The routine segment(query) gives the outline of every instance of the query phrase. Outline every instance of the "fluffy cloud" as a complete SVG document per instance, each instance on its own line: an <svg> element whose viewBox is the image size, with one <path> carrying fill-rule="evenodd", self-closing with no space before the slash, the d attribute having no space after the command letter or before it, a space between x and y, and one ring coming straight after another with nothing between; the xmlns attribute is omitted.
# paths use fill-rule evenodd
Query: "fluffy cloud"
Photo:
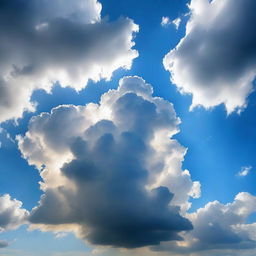
<svg viewBox="0 0 256 256"><path fill-rule="evenodd" d="M248 218L251 214L256 212L256 197L244 192L237 195L233 203L224 205L216 201L207 204L204 208L200 209L195 213L190 215L190 219L193 223L194 229L191 233L194 239L198 239L200 248L208 248L213 247L214 249L219 248L224 248L228 249L233 248L239 248L237 249L256 247L255 233L254 235L249 232L245 232L246 227L251 227L256 225L254 224L246 224Z"/></svg>
<svg viewBox="0 0 256 256"><path fill-rule="evenodd" d="M22 204L19 200L11 199L10 195L6 194L7 195L0 196L0 233L4 231L16 229L17 228L21 225L25 223L28 216L28 212L24 209L22 209Z"/></svg>
<svg viewBox="0 0 256 256"><path fill-rule="evenodd" d="M171 50L165 57L163 62L166 70L170 71L172 81L179 89L183 93L191 93L193 97L192 108L200 104L206 108L213 107L223 103L228 113L243 109L247 104L246 99L252 90L256 72L256 33L252 26L256 21L256 17L254 11L256 7L256 2L253 0L239 0L235 1L229 0L192 0L189 6L191 16L187 24L185 37L180 42L175 49Z"/></svg>
<svg viewBox="0 0 256 256"><path fill-rule="evenodd" d="M28 131L24 137L18 137L19 147L23 155L31 165L35 165L39 169L43 181L40 187L45 191L39 206L34 208L30 216L30 221L43 230L60 231L75 231L78 236L94 244L131 248L157 244L163 241L180 240L179 232L192 229L191 223L182 216L189 207L189 197L200 197L200 183L192 182L188 170L183 171L181 167L184 155L186 151L178 142L170 137L178 132L179 120L176 116L172 104L162 99L152 96L152 87L139 77L126 77L121 80L117 90L111 90L102 96L99 104L89 104L85 106L66 105L55 108L49 113L44 113L31 119Z"/></svg>
<svg viewBox="0 0 256 256"><path fill-rule="evenodd" d="M29 99L35 89L43 89L49 92L55 82L59 82L63 87L70 86L76 90L80 90L85 87L89 79L96 81L103 79L110 79L113 72L119 68L131 68L132 60L138 56L137 51L132 49L133 45L133 33L138 31L138 27L129 18L121 18L113 23L101 19L101 4L95 0L79 0L71 1L65 0L61 1L57 0L30 0L26 1L16 0L3 0L0 4L0 52L1 56L0 65L0 122L13 118L20 118L24 111L33 111L37 105Z"/></svg>
<svg viewBox="0 0 256 256"><path fill-rule="evenodd" d="M256 212L256 197L248 193L243 192L236 195L234 202L224 205L217 201L208 203L204 208L200 208L195 213L187 214L187 218L192 222L194 228L192 231L184 233L184 241L170 243L153 249L158 250L172 250L178 253L190 255L193 252L197 252L204 251L203 255L205 255L205 251L214 250L215 254L219 250L221 255L226 255L225 252L232 253L227 255L233 255L234 250L252 249L256 247L256 234L255 229L256 223L252 223L248 224L248 219L252 214Z"/></svg>

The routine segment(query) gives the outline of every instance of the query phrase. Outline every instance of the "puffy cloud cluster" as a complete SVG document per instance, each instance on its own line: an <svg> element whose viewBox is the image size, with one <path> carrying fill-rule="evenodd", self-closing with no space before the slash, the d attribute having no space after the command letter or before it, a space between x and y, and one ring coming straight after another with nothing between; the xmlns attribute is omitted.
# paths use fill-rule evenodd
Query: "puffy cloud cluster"
<svg viewBox="0 0 256 256"><path fill-rule="evenodd" d="M113 72L119 68L130 69L133 59L138 56L137 51L132 49L133 45L133 33L138 31L138 26L126 17L113 22L109 22L101 19L101 4L96 0L76 0L72 1L64 0L26 0L3 0L0 4L0 53L1 57L0 64L0 122L14 118L20 118L24 111L33 111L37 104L31 101L31 96L34 90L43 89L49 92L55 82L59 82L62 87L70 86L76 90L80 90L85 87L89 79L96 81L103 79L110 79Z"/></svg>
<svg viewBox="0 0 256 256"><path fill-rule="evenodd" d="M26 221L28 216L28 212L24 209L22 207L22 203L19 201L15 199L11 199L10 195L6 194L2 196L0 196L0 233L4 231L11 230L18 228L20 225L25 224ZM0 242L0 246L1 248L1 240ZM3 242L2 242L3 245L5 243Z"/></svg>
<svg viewBox="0 0 256 256"><path fill-rule="evenodd" d="M204 208L198 209L196 213L191 214L190 219L193 223L194 229L191 233L192 237L197 240L193 246L207 249L212 248L222 248L229 249L235 248L239 249L255 247L256 245L256 239L255 234L246 231L247 229L255 227L255 223L251 224L246 224L249 216L256 212L256 197L244 192L237 195L233 203L224 205L217 201L208 203Z"/></svg>
<svg viewBox="0 0 256 256"><path fill-rule="evenodd" d="M111 90L102 96L99 104L91 103L85 106L63 105L53 109L50 113L44 113L31 119L28 132L23 136L18 137L19 147L23 155L31 165L35 165L40 171L43 181L41 185L44 193L38 206L33 209L29 218L36 228L55 231L75 231L78 236L94 244L131 248L158 244L163 241L180 240L179 232L193 229L192 225L186 218L182 216L189 207L189 197L200 197L200 182L192 182L189 172L181 168L184 155L186 151L172 136L178 132L179 120L176 116L172 104L160 98L152 96L152 87L139 77L126 77L120 80L118 90Z"/></svg>
<svg viewBox="0 0 256 256"><path fill-rule="evenodd" d="M256 197L248 193L243 192L238 194L233 202L225 205L217 201L211 202L204 207L199 209L195 212L187 215L188 219L192 222L194 228L192 231L184 233L184 241L166 244L157 248L153 248L156 250L172 250L178 253L191 255L189 253L204 251L218 250L223 253L228 250L230 250L232 256L233 250L251 249L256 248L256 234L255 229L256 223L248 223L248 218L256 212Z"/></svg>
<svg viewBox="0 0 256 256"><path fill-rule="evenodd" d="M229 0L191 0L189 7L191 15L186 28L186 35L182 39L175 49L171 50L165 57L163 62L166 70L170 71L172 81L179 89L183 93L191 93L193 97L192 108L200 104L206 108L213 107L223 103L228 113L235 111L239 111L245 107L247 103L247 97L253 89L253 83L256 73L256 33L252 26L256 21L256 17L254 11L256 7L256 2L253 0L239 0L235 1Z"/></svg>

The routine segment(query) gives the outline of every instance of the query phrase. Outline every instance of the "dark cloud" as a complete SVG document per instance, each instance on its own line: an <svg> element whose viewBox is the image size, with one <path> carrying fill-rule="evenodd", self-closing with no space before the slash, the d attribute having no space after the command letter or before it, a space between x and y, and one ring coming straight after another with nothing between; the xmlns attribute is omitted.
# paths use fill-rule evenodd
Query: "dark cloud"
<svg viewBox="0 0 256 256"><path fill-rule="evenodd" d="M0 248L4 248L9 246L9 243L6 241L0 240Z"/></svg>
<svg viewBox="0 0 256 256"><path fill-rule="evenodd" d="M240 0L236 1L228 0L223 1L221 0L212 1L204 0L192 0L189 6L191 11L186 34L175 49L165 56L164 62L165 68L171 72L171 79L179 88L182 92L191 93L193 96L193 106L201 105L207 108L215 106L223 103L229 113L235 110L238 110L246 106L246 99L253 87L252 83L255 77L256 71L256 35L254 25L256 22L256 17L254 11L256 4L255 0Z"/></svg>
<svg viewBox="0 0 256 256"><path fill-rule="evenodd" d="M89 104L85 106L61 106L55 109L49 114L45 113L32 119L29 130L25 137L19 137L19 146L23 154L31 164L35 164L40 168L41 164L46 165L41 174L44 181L42 185L45 192L38 207L34 208L30 216L30 222L43 230L65 230L69 228L74 230L78 236L94 244L130 248L141 247L149 245L156 245L163 241L181 240L180 232L192 229L191 222L182 216L180 207L186 207L189 196L194 187L188 172L183 172L180 167L184 152L176 141L172 141L169 136L177 131L178 120L170 103L160 98L152 98L152 87L136 76L122 79L117 90L111 90L102 96L100 104ZM179 184L186 184L186 186L176 186ZM177 165L171 166L172 161Z"/></svg>
<svg viewBox="0 0 256 256"><path fill-rule="evenodd" d="M115 139L111 133L103 133L90 149L85 141L78 139L72 146L75 159L69 163L64 165L62 172L68 179L75 182L77 189L75 197L77 199L73 201L74 195L69 195L64 187L62 192L58 191L67 198L68 207L71 211L68 215L68 219L78 222L84 225L83 235L92 243L100 245L109 245L121 247L138 247L147 245L158 244L163 241L180 239L176 232L192 229L192 225L189 221L180 216L178 207L168 206L173 196L166 187L162 187L149 191L145 190L148 172L143 166L144 155L147 154L147 147L137 134L129 132L125 132ZM39 222L55 224L60 222L59 217L62 211L54 202L58 201L54 193L49 195L53 197L52 201L47 200L48 195L46 192L46 199L41 202L42 206L33 213L30 219L33 223ZM40 208L51 209L50 214L46 215L45 211L40 212ZM56 213L52 216L52 211Z"/></svg>

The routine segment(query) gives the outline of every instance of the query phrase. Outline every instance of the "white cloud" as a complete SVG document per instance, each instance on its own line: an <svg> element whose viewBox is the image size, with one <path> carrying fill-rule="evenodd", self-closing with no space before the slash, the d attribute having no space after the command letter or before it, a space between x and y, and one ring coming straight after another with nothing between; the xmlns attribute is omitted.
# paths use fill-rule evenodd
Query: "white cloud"
<svg viewBox="0 0 256 256"><path fill-rule="evenodd" d="M10 119L22 117L23 111L35 111L36 103L30 100L33 90L43 89L49 92L54 84L58 81L63 88L69 86L78 91L84 88L89 80L98 81L102 79L110 79L113 72L119 68L129 69L134 58L138 56L137 50L131 49L134 45L133 38L134 32L138 32L138 26L131 20L127 18L121 18L113 23L101 19L101 4L95 0L79 0L71 1L65 0L61 1L55 0L31 0L25 1L11 0L0 3L0 50L1 54L0 69L0 122Z"/></svg>
<svg viewBox="0 0 256 256"><path fill-rule="evenodd" d="M0 196L0 233L6 231L16 229L21 225L26 223L26 220L28 216L28 212L24 209L22 207L22 203L19 201L15 199L11 199L10 195L6 194L2 196Z"/></svg>
<svg viewBox="0 0 256 256"><path fill-rule="evenodd" d="M216 0L212 1L204 0L192 0L189 5L190 13L190 18L186 27L186 35L180 42L175 49L171 50L165 57L163 61L165 67L171 74L171 80L178 88L183 93L187 93L192 94L193 98L191 109L199 105L209 108L216 106L223 103L228 113L235 111L241 111L247 104L246 98L252 91L253 85L252 83L255 78L256 70L256 46L255 48L256 35L252 26L256 21L254 13L256 6L256 2L252 0L245 1L241 0L234 1L230 0Z"/></svg>
<svg viewBox="0 0 256 256"><path fill-rule="evenodd" d="M182 163L186 150L172 136L178 132L178 125L180 121L176 116L172 104L160 98L152 96L152 87L139 77L126 77L121 80L117 90L111 90L102 96L99 104L91 103L85 106L66 105L55 108L49 113L44 113L31 119L28 131L24 137L18 137L19 147L23 155L29 163L37 167L43 180L41 187L45 193L38 207L34 208L29 219L35 225L31 228L39 228L44 231L50 230L63 232L72 231L82 238L95 244L108 245L120 247L137 247L148 245L157 244L162 241L179 239L178 231L192 229L189 222L181 216L190 207L189 198L200 196L200 183L192 182L189 172L182 170Z"/></svg>
<svg viewBox="0 0 256 256"><path fill-rule="evenodd" d="M168 26L172 24L174 25L176 29L178 29L180 25L181 21L181 18L179 17L171 21L169 17L162 17L161 25L164 27Z"/></svg>
<svg viewBox="0 0 256 256"><path fill-rule="evenodd" d="M161 24L163 26L169 26L167 25L171 24L170 18L168 17L162 17Z"/></svg>
<svg viewBox="0 0 256 256"><path fill-rule="evenodd" d="M244 166L246 167L242 167L240 171L240 173L239 171L237 175L241 177L243 177L247 176L250 172L252 168L252 166Z"/></svg>
<svg viewBox="0 0 256 256"><path fill-rule="evenodd" d="M177 30L179 27L181 22L181 18L179 17L175 19L172 21L172 23L175 27Z"/></svg>

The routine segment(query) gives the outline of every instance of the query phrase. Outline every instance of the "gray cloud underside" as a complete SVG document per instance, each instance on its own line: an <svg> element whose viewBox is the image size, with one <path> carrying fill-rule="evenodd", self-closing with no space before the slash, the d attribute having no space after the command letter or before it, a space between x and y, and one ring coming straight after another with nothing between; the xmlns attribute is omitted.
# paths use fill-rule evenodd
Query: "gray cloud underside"
<svg viewBox="0 0 256 256"><path fill-rule="evenodd" d="M103 79L110 79L113 72L119 68L130 68L133 59L138 56L137 51L132 49L133 45L133 33L139 29L131 20L125 17L111 23L100 19L101 5L95 0L85 0L67 1L66 7L56 0L51 1L47 0L42 1L2 0L0 6L0 122L13 118L20 118L24 111L34 111L36 104L29 101L35 89L43 89L50 91L54 83L59 82L63 87L69 86L79 91L85 87L89 79L96 81Z"/></svg>
<svg viewBox="0 0 256 256"><path fill-rule="evenodd" d="M181 206L187 205L187 200L197 192L188 171L183 172L180 167L185 150L174 140L170 140L169 136L176 133L179 120L176 116L171 104L163 99L152 97L152 88L139 77L128 77L121 80L118 90L111 90L102 96L100 104L90 104L86 106L60 106L52 110L51 114L45 113L32 119L26 136L18 138L21 151L30 164L35 164L39 169L44 165L41 175L44 181L42 188L45 192L38 207L34 208L30 216L30 221L45 230L58 230L73 225L78 228L77 235L89 242L98 245L109 245L115 247L135 248L150 245L156 245L163 241L182 240L178 232L193 229L190 221L180 215L180 207L174 206L175 202Z"/></svg>
<svg viewBox="0 0 256 256"><path fill-rule="evenodd" d="M24 209L22 208L22 204L19 200L11 199L10 195L7 194L5 195L0 196L0 233L6 231L15 229L19 227L20 225L25 224L28 216L28 212Z"/></svg>
<svg viewBox="0 0 256 256"><path fill-rule="evenodd" d="M252 92L254 79L256 74L256 33L253 26L256 22L256 17L254 11L256 7L256 2L253 0L215 0L210 2L207 0L192 0L190 4L190 18L187 25L185 37L180 42L177 47L165 56L164 61L165 68L170 71L172 82L177 85L181 92L191 93L193 97L192 107L199 105L209 108L224 103L228 113L234 111L238 111L245 107L247 103L247 96Z"/></svg>
<svg viewBox="0 0 256 256"><path fill-rule="evenodd" d="M78 237L96 245L131 248L150 246L152 256L158 252L163 254L171 252L175 255L200 255L204 252L210 255L217 251L223 252L241 250L249 253L256 245L255 223L248 223L248 219L256 210L256 200L254 196L244 192L238 194L233 202L225 205L217 201L212 202L192 213L187 212L190 206L189 197L200 197L200 183L192 182L188 170L182 170L182 162L186 151L172 136L178 132L179 121L171 103L152 96L152 87L139 77L126 77L121 80L117 90L111 90L103 95L99 104L89 104L85 106L66 105L55 108L49 113L44 113L31 119L28 132L23 136L17 137L20 150L29 163L37 167L43 180L41 187L44 193L38 206L33 209L30 216L31 228L38 228L43 231L64 232L73 231Z"/></svg>
<svg viewBox="0 0 256 256"><path fill-rule="evenodd" d="M233 202L225 205L217 201L210 202L204 207L199 209L195 212L187 215L193 225L193 230L184 234L184 239L185 243L182 245L175 242L167 244L160 245L162 246L151 248L156 251L172 251L182 255L190 255L193 253L198 253L198 255L204 254L211 255L218 252L218 256L221 252L224 254L228 252L232 255L238 250L245 251L240 253L245 255L247 250L249 254L251 249L256 249L256 237L255 228L256 223L249 223L248 221L250 216L256 212L256 197L248 193L243 192L238 194Z"/></svg>

